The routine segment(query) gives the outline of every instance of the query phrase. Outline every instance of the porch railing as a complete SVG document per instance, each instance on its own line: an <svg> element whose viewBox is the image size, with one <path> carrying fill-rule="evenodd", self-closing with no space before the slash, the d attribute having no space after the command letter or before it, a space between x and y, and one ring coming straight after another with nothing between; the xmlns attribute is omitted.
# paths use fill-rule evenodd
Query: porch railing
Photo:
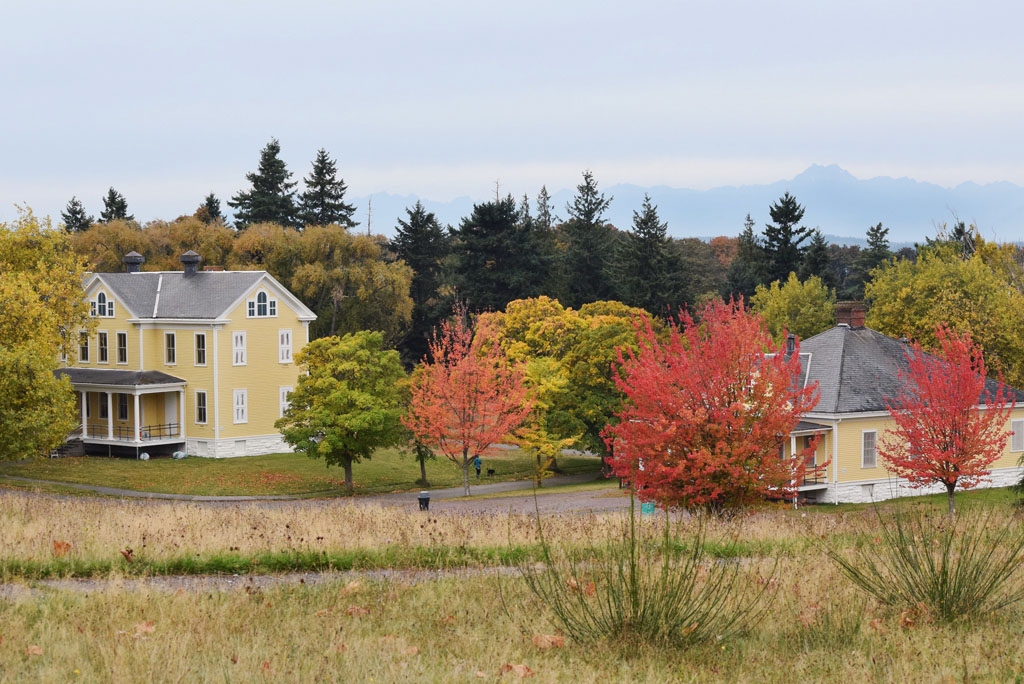
<svg viewBox="0 0 1024 684"><path fill-rule="evenodd" d="M139 431L141 442L172 438L181 436L180 423L166 423L141 426ZM106 423L91 423L86 426L87 430L86 436L90 438L105 439L109 438L108 427ZM134 441L134 426L114 425L113 430L113 439L121 441Z"/></svg>

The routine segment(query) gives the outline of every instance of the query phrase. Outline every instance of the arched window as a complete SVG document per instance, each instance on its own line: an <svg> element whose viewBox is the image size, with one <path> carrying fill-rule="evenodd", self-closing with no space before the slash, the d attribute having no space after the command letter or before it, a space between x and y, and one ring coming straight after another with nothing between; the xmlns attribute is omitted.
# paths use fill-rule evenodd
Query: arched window
<svg viewBox="0 0 1024 684"><path fill-rule="evenodd" d="M260 292L257 296L257 317L266 317L268 314L268 305L267 301L268 299L266 293Z"/></svg>

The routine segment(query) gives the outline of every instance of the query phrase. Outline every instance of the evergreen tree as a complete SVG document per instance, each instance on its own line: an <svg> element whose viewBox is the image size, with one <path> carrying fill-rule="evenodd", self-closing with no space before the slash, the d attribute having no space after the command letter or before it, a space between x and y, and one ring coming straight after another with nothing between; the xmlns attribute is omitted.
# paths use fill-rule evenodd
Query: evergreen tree
<svg viewBox="0 0 1024 684"><path fill-rule="evenodd" d="M645 194L641 212L633 211L633 230L625 235L618 247L613 272L621 301L627 305L643 308L653 314L662 316L682 305L678 268L674 268L672 255L669 250L670 241L667 235L667 224L661 221L656 206L652 204L649 196Z"/></svg>
<svg viewBox="0 0 1024 684"><path fill-rule="evenodd" d="M193 215L205 223L225 222L225 218L222 211L220 201L211 191L204 199L203 203Z"/></svg>
<svg viewBox="0 0 1024 684"><path fill-rule="evenodd" d="M854 264L847 288L844 292L844 297L858 300L863 298L866 284L871 278L870 274L872 270L888 261L892 256L887 237L889 229L883 227L882 222L868 228L867 235L867 245L865 249L861 250Z"/></svg>
<svg viewBox="0 0 1024 684"><path fill-rule="evenodd" d="M604 224L603 215L613 199L599 192L593 174L586 170L583 174L583 182L577 186L577 193L571 203L567 204L568 219L561 227L565 245L562 272L565 282L564 305L576 308L593 301L615 299L615 288L608 274L614 255L616 237L614 229Z"/></svg>
<svg viewBox="0 0 1024 684"><path fill-rule="evenodd" d="M801 244L811 236L812 229L804 226L798 226L804 215L804 208L797 203L796 199L787 192L778 201L769 207L773 224L766 224L764 235L764 248L768 261L768 282L778 281L785 282L790 272L798 271L802 261L804 249Z"/></svg>
<svg viewBox="0 0 1024 684"><path fill-rule="evenodd" d="M522 215L517 209L514 199L510 195L498 201L475 205L471 215L463 219L458 229L454 231L455 282L458 294L473 311L502 310L509 301L536 296L541 293L543 282L549 266L542 246L541 235L530 217Z"/></svg>
<svg viewBox="0 0 1024 684"><path fill-rule="evenodd" d="M827 288L836 288L835 275L830 267L829 246L820 230L813 230L811 241L805 253L799 276L800 280L806 281L813 276L819 277Z"/></svg>
<svg viewBox="0 0 1024 684"><path fill-rule="evenodd" d="M74 195L61 214L65 229L67 233L82 232L88 230L94 221L94 217L87 215L83 205Z"/></svg>
<svg viewBox="0 0 1024 684"><path fill-rule="evenodd" d="M443 265L451 250L450 238L433 213L426 211L418 200L411 209L406 209L407 219L399 219L396 234L391 244L398 258L403 260L414 271L410 290L413 306L410 330L400 344L400 350L406 363L411 364L421 361L428 351L428 340L433 330L447 314L450 307L442 293L443 279Z"/></svg>
<svg viewBox="0 0 1024 684"><path fill-rule="evenodd" d="M759 237L754 231L754 221L748 213L744 223L744 229L738 238L736 254L729 266L725 287L724 296L741 296L748 299L753 295L757 287L767 282L768 263L764 248Z"/></svg>
<svg viewBox="0 0 1024 684"><path fill-rule="evenodd" d="M122 220L133 221L135 216L127 214L127 205L125 197L111 186L103 200L104 207L100 214L100 218L101 222L108 223L114 220Z"/></svg>
<svg viewBox="0 0 1024 684"><path fill-rule="evenodd" d="M553 208L546 186L542 186L536 200L537 210L536 225L543 230L549 230L553 228L557 220L553 213Z"/></svg>
<svg viewBox="0 0 1024 684"><path fill-rule="evenodd" d="M306 189L300 196L298 215L301 225L324 225L335 224L349 228L359 225L352 218L355 211L354 205L345 203L344 198L347 188L343 180L338 178L336 160L331 159L325 149L320 148L313 163L311 174L303 179Z"/></svg>
<svg viewBox="0 0 1024 684"><path fill-rule="evenodd" d="M296 227L295 215L296 211L294 201L296 183L288 180L292 174L287 169L285 162L279 158L280 145L277 139L273 139L262 149L258 170L245 175L252 188L248 191L239 191L227 204L234 209L235 224L239 230L243 230L251 224L261 222L271 222L286 226Z"/></svg>

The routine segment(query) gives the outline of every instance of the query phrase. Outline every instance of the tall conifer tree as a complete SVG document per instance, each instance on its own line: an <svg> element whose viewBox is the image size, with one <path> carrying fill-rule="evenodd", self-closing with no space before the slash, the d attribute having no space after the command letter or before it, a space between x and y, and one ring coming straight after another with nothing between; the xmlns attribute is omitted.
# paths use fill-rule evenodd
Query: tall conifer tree
<svg viewBox="0 0 1024 684"><path fill-rule="evenodd" d="M126 200L123 195L111 187L103 200L104 207L100 214L100 218L101 222L108 223L114 220L121 220L134 221L134 216L128 214Z"/></svg>
<svg viewBox="0 0 1024 684"><path fill-rule="evenodd" d="M786 192L778 201L770 206L770 213L773 223L766 225L764 235L764 248L768 261L768 274L769 282L777 280L785 283L790 272L799 271L805 248L801 245L811 236L812 228L798 225L806 212L803 207L797 203L796 198Z"/></svg>
<svg viewBox="0 0 1024 684"><path fill-rule="evenodd" d="M805 253L798 277L804 281L813 276L819 277L827 287L836 287L834 271L829 267L831 260L827 241L819 230L814 230L811 241Z"/></svg>
<svg viewBox="0 0 1024 684"><path fill-rule="evenodd" d="M343 180L337 177L337 169L336 160L331 159L325 149L320 148L313 163L310 175L303 179L306 189L300 196L299 209L299 220L302 225L324 225L335 224L350 228L359 224L352 219L355 210L354 205L345 203L344 199L347 187Z"/></svg>
<svg viewBox="0 0 1024 684"><path fill-rule="evenodd" d="M613 198L605 198L604 194L599 192L593 174L588 170L583 173L583 182L577 186L577 193L571 202L567 204L568 219L561 227L566 246L562 269L565 280L565 305L577 308L585 303L615 298L615 288L608 273L614 257L616 237L613 229L604 223L604 214Z"/></svg>
<svg viewBox="0 0 1024 684"><path fill-rule="evenodd" d="M212 191L204 198L203 202L197 210L194 215L205 223L224 222L225 218L223 214L220 201Z"/></svg>
<svg viewBox="0 0 1024 684"><path fill-rule="evenodd" d="M420 362L428 351L429 337L433 330L448 313L450 305L442 293L444 262L452 250L448 233L437 220L434 214L426 211L419 201L412 207L406 210L406 220L399 218L395 236L391 243L397 257L403 260L414 272L409 294L414 302L410 330L399 346L406 363L411 364Z"/></svg>
<svg viewBox="0 0 1024 684"><path fill-rule="evenodd" d="M759 237L754 231L754 221L748 213L744 223L744 229L739 236L737 244L737 253L730 264L727 275L724 295L742 296L748 298L754 294L757 286L765 283L767 278L767 260L764 248Z"/></svg>
<svg viewBox="0 0 1024 684"><path fill-rule="evenodd" d="M546 186L542 186L536 200L537 210L537 215L535 220L538 227L543 230L551 230L558 218L553 215L553 207Z"/></svg>
<svg viewBox="0 0 1024 684"><path fill-rule="evenodd" d="M852 269L848 289L844 296L853 299L863 299L865 286L870 279L871 271L889 260L892 256L887 236L889 229L883 227L883 223L869 227L867 234L867 247L860 251Z"/></svg>
<svg viewBox="0 0 1024 684"><path fill-rule="evenodd" d="M87 214L82 203L74 195L61 214L66 232L72 233L77 232L83 232L89 229L95 219Z"/></svg>
<svg viewBox="0 0 1024 684"><path fill-rule="evenodd" d="M239 230L243 230L251 224L261 222L271 222L286 226L296 227L295 190L296 183L288 180L292 175L287 169L285 162L280 157L280 145L277 139L273 139L262 149L258 171L245 174L252 188L247 191L239 191L227 204L234 209L235 224Z"/></svg>
<svg viewBox="0 0 1024 684"><path fill-rule="evenodd" d="M655 315L667 315L670 309L676 309L684 303L680 286L680 264L673 264L672 255L669 250L670 241L667 235L667 224L662 222L649 196L645 194L642 210L633 212L633 230L626 234L619 244L613 272L621 301L631 306L643 308Z"/></svg>

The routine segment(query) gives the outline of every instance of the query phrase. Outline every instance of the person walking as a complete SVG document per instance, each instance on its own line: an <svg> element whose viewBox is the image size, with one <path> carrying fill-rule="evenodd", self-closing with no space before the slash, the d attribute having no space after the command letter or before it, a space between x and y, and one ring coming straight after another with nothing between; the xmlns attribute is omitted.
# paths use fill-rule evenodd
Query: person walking
<svg viewBox="0 0 1024 684"><path fill-rule="evenodd" d="M476 473L476 479L480 479L481 468L482 466L482 462L479 456L476 456L473 461L473 465L475 469Z"/></svg>

